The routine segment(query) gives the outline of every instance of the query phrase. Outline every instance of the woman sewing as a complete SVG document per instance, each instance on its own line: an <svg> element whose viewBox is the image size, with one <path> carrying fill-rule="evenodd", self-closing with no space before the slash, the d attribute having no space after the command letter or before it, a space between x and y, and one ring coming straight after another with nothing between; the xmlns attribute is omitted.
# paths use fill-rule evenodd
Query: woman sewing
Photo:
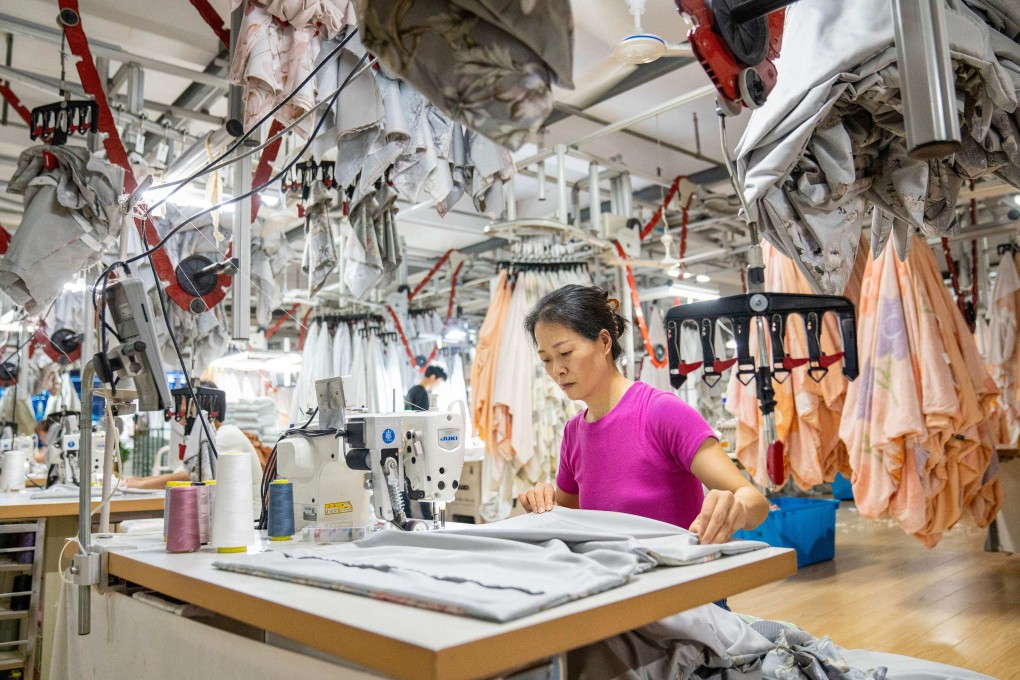
<svg viewBox="0 0 1020 680"><path fill-rule="evenodd" d="M552 510L554 506L613 511L649 517L697 532L702 543L727 542L737 530L755 528L768 517L768 501L745 479L725 453L712 430L699 413L673 394L627 379L616 365L622 351L619 340L628 322L616 313L619 303L597 287L567 285L543 297L526 317L526 328L547 371L569 398L585 402L587 408L565 425L556 484L541 484L518 495L524 510L539 513Z"/></svg>

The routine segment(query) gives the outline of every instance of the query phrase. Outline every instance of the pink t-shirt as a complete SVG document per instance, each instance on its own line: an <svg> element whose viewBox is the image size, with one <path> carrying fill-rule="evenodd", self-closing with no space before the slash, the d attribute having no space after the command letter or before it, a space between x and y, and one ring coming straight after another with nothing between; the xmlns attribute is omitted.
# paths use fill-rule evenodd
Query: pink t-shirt
<svg viewBox="0 0 1020 680"><path fill-rule="evenodd" d="M704 499L702 484L690 470L694 456L706 438L716 437L711 428L698 412L673 394L656 389L644 383L635 382L610 412L594 422L585 422L586 410L570 420L565 427L557 480L558 487L566 493L578 495L580 508L622 512L654 519L687 528L700 512Z"/></svg>

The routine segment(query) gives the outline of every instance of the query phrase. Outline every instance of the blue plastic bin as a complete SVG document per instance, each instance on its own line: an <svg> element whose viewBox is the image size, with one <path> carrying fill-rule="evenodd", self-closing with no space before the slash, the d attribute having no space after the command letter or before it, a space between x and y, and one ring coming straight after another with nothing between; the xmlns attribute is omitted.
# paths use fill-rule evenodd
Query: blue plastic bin
<svg viewBox="0 0 1020 680"><path fill-rule="evenodd" d="M763 541L774 547L792 548L796 550L798 568L833 559L835 546L835 515L840 501L825 499L777 497L769 500L780 509L770 511L768 518L757 529L737 531L734 538Z"/></svg>
<svg viewBox="0 0 1020 680"><path fill-rule="evenodd" d="M837 473L835 478L831 484L831 490L835 499L843 501L852 500L854 498L851 481L839 473Z"/></svg>

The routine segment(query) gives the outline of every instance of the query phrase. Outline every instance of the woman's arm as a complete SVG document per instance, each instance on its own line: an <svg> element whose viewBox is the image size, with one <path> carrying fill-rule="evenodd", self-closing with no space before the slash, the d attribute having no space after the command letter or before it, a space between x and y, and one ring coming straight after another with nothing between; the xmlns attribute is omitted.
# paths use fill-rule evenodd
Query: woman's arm
<svg viewBox="0 0 1020 680"><path fill-rule="evenodd" d="M743 476L715 438L708 438L699 448L692 461L691 471L710 490L706 497L701 512L691 525L690 530L699 534L703 543L716 543L728 541L736 530L755 528L767 518L769 507L767 499Z"/></svg>

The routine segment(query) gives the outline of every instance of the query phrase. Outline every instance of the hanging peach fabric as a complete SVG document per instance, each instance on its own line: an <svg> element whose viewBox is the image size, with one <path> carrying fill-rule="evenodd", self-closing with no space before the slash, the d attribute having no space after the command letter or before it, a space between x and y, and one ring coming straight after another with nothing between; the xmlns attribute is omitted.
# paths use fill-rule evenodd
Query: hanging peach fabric
<svg viewBox="0 0 1020 680"><path fill-rule="evenodd" d="M775 418L778 439L784 443L786 454L786 473L803 490L833 479L838 471L850 474L845 445L839 440L838 431L847 383L836 363L819 383L808 376L804 367L797 368L781 383L773 379L776 403ZM727 408L738 419L736 456L760 486L768 486L765 443L762 438L763 420L757 403L755 383L744 386L732 374L728 388ZM763 247L766 277L765 289L772 292L812 294L812 289L793 261L766 243ZM787 355L798 358L807 356L807 345L802 322L797 316L790 316L784 342ZM822 326L821 349L826 355L841 351L838 323L833 315L826 315ZM867 245L863 242L848 285L857 289L848 293L857 296L866 258ZM751 347L756 347L757 339L752 326Z"/></svg>
<svg viewBox="0 0 1020 680"><path fill-rule="evenodd" d="M907 261L901 263L890 248L866 266L858 312L858 343L862 366L860 377L849 385L839 433L849 452L856 507L867 517L891 516L903 529L931 547L969 509L978 525L985 526L992 520L1002 502L991 415L997 408L997 390L978 353L976 343L945 286L930 249L918 239Z"/></svg>
<svg viewBox="0 0 1020 680"><path fill-rule="evenodd" d="M487 455L496 456L498 451L497 420L493 410L492 396L494 388L504 322L511 297L512 291L508 284L506 271L501 271L495 285L492 299L484 321L479 331L477 346L471 369L471 406L473 422L478 435L486 444ZM509 421L507 417L505 421L505 438L509 438Z"/></svg>

